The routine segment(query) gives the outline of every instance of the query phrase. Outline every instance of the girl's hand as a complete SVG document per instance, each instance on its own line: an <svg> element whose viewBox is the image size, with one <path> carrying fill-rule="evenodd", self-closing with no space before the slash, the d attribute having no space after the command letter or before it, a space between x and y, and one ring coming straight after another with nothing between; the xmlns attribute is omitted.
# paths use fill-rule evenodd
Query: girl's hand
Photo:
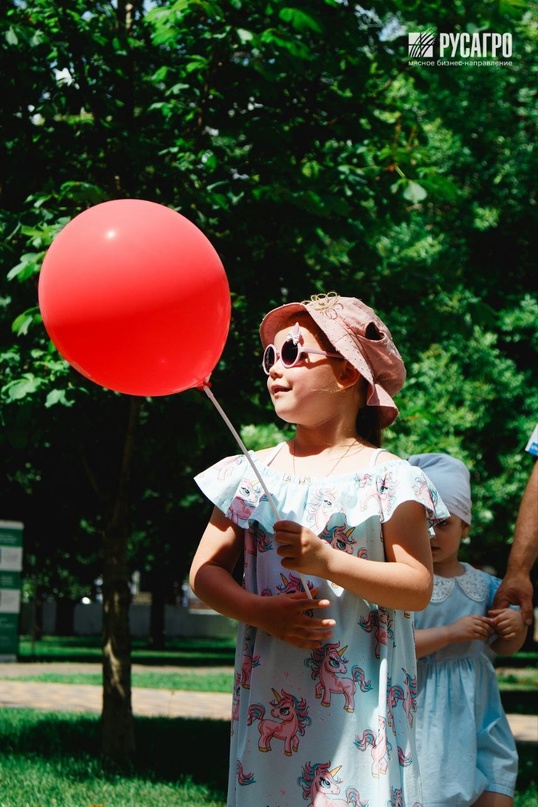
<svg viewBox="0 0 538 807"><path fill-rule="evenodd" d="M475 615L467 615L457 620L449 625L451 637L451 643L459 643L472 640L477 640L486 641L491 630L490 620L486 617Z"/></svg>
<svg viewBox="0 0 538 807"><path fill-rule="evenodd" d="M331 547L322 539L309 529L293 521L279 521L274 524L275 539L279 546L277 551L284 568L318 576L325 577L326 563L325 559L327 551L331 551Z"/></svg>
<svg viewBox="0 0 538 807"><path fill-rule="evenodd" d="M282 594L261 597L260 612L256 620L256 624L272 636L297 647L311 649L321 646L324 642L332 636L333 629L336 623L333 618L323 618L314 615L331 605L328 599L309 599L305 593L300 592L292 594Z"/></svg>
<svg viewBox="0 0 538 807"><path fill-rule="evenodd" d="M520 611L515 609L507 608L502 609L493 609L488 612L490 617L490 624L492 629L499 638L504 639L511 639L520 634L523 626L523 619Z"/></svg>

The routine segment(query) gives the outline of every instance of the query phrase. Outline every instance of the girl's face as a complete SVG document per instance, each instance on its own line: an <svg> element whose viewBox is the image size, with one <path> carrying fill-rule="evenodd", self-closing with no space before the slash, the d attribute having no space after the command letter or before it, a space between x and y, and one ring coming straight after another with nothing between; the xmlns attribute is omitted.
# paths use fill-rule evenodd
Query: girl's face
<svg viewBox="0 0 538 807"><path fill-rule="evenodd" d="M328 420L334 418L342 404L341 396L342 386L338 379L339 372L347 362L314 353L302 355L299 362L294 366L287 369L282 363L279 356L270 370L267 385L277 415L285 422L311 426L320 426ZM321 344L307 322L300 322L300 347L326 350L326 346ZM291 322L275 334L273 342L279 355L284 343L289 337L294 325Z"/></svg>
<svg viewBox="0 0 538 807"><path fill-rule="evenodd" d="M434 565L447 565L458 562L458 554L461 541L469 533L469 526L458 517L452 514L449 518L434 527L435 535L431 541L431 546Z"/></svg>

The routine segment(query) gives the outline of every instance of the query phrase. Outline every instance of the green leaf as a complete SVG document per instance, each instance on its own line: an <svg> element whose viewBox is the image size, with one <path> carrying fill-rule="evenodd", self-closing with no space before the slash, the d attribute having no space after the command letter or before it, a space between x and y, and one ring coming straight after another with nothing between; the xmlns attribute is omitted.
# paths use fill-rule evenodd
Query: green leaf
<svg viewBox="0 0 538 807"><path fill-rule="evenodd" d="M27 374L15 381L10 382L2 388L2 393L6 395L9 400L13 401L22 399L36 392L42 384L42 380L31 374Z"/></svg>
<svg viewBox="0 0 538 807"><path fill-rule="evenodd" d="M242 28L237 28L236 33L240 41L244 44L251 41L254 37L252 32Z"/></svg>
<svg viewBox="0 0 538 807"><path fill-rule="evenodd" d="M296 8L286 7L280 11L279 16L283 21L288 22L295 28L300 31L311 30L317 33L322 33L323 27L311 16Z"/></svg>
<svg viewBox="0 0 538 807"><path fill-rule="evenodd" d="M21 281L27 280L29 278L33 275L39 272L45 253L41 252L39 253L26 253L22 255L19 263L8 272L7 277L9 281L16 278Z"/></svg>
<svg viewBox="0 0 538 807"><path fill-rule="evenodd" d="M57 404L60 404L67 407L71 407L74 405L74 401L68 400L65 390L56 389L49 392L46 397L45 406L47 409Z"/></svg>
<svg viewBox="0 0 538 807"><path fill-rule="evenodd" d="M18 335L26 335L28 332L31 326L42 321L41 313L40 313L39 308L35 307L36 308L29 309L16 317L12 324L12 331Z"/></svg>
<svg viewBox="0 0 538 807"><path fill-rule="evenodd" d="M423 186L416 182L411 179L407 184L403 193L404 198L413 203L413 204L417 204L422 201L427 197L427 192Z"/></svg>

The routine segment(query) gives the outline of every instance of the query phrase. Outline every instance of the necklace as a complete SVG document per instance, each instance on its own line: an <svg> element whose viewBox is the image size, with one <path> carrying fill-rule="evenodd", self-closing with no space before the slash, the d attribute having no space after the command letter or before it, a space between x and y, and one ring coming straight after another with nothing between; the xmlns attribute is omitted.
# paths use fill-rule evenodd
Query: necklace
<svg viewBox="0 0 538 807"><path fill-rule="evenodd" d="M359 443L356 440L347 447L345 452L338 458L336 462L326 474L323 475L326 477L331 476L336 468L339 464L349 453L353 447L358 445L358 451L355 453L358 453L364 449L364 445ZM295 458L296 454L295 450L296 444L295 438L293 438L291 455L292 453L292 459L293 475L296 476L295 462ZM310 477L305 477L305 479L310 479Z"/></svg>

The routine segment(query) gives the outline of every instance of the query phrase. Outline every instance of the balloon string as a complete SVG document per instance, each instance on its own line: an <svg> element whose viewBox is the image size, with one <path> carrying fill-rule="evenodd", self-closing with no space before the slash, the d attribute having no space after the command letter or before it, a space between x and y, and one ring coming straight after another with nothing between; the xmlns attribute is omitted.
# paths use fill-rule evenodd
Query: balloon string
<svg viewBox="0 0 538 807"><path fill-rule="evenodd" d="M259 481L266 495L277 521L281 520L281 518L273 498L269 492L262 477L251 456L238 433L211 391L209 384L205 383L202 387L207 396L208 396L228 427L251 466ZM311 600L312 596L304 577L301 573L298 573L305 592Z"/></svg>

